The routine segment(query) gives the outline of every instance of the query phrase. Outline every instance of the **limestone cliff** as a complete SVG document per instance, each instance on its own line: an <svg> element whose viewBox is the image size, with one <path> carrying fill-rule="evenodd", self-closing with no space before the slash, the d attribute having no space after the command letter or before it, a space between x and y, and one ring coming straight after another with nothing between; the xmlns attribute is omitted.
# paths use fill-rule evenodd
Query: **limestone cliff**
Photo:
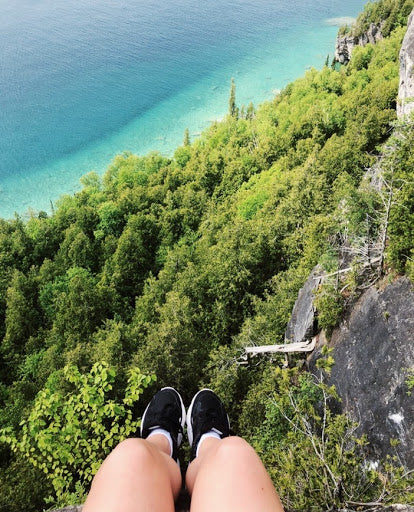
<svg viewBox="0 0 414 512"><path fill-rule="evenodd" d="M414 9L409 18L407 30L404 38L399 57L400 61L400 77L397 108L397 114L399 118L410 113L414 108Z"/></svg>
<svg viewBox="0 0 414 512"><path fill-rule="evenodd" d="M412 283L404 276L383 289L369 288L361 297L341 326L334 331L330 344L334 349L335 364L328 383L336 385L343 410L359 423L359 434L366 434L370 444L369 458L374 462L384 458L388 455L396 455L403 464L410 468L414 468L414 398L407 385L407 380L414 368L414 291ZM314 354L310 365L315 372L314 361L318 356ZM399 444L392 446L394 440Z"/></svg>
<svg viewBox="0 0 414 512"><path fill-rule="evenodd" d="M292 312L291 318L287 326L285 334L285 342L302 342L312 339L316 333L316 311L313 303L316 291L322 281L323 270L320 266L316 266L311 273L305 284L300 290Z"/></svg>
<svg viewBox="0 0 414 512"><path fill-rule="evenodd" d="M353 35L352 33L344 35L338 35L336 40L335 55L335 60L342 64L347 64L350 60L353 49L357 46L364 46L369 43L375 44L378 41L383 38L381 31L381 24L377 25L372 22L367 31L361 35L357 36Z"/></svg>

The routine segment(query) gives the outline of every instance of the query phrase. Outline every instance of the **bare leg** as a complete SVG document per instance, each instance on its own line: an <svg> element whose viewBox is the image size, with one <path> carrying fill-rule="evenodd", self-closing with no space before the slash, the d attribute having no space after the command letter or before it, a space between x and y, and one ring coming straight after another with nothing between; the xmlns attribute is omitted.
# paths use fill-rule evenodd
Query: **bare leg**
<svg viewBox="0 0 414 512"><path fill-rule="evenodd" d="M261 461L256 453L248 443L239 437L228 437L222 440L209 438L204 440L200 447L199 454L190 465L187 471L186 480L187 487L191 495L191 512L234 512L250 512L255 510L262 512L283 512L283 508L271 481Z"/></svg>
<svg viewBox="0 0 414 512"><path fill-rule="evenodd" d="M119 444L106 459L93 480L91 489L82 512L174 512L174 501L178 494L181 487L181 474L177 464L170 456L170 447L166 438L162 435L155 435L148 439L128 439Z"/></svg>

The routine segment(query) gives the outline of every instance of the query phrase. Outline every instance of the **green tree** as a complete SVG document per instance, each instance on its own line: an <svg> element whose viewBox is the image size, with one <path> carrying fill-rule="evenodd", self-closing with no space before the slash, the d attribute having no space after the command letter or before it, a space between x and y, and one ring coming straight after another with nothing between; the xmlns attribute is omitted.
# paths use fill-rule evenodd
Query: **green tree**
<svg viewBox="0 0 414 512"><path fill-rule="evenodd" d="M189 146L190 144L190 139L189 130L190 129L186 128L184 133L184 137L183 144L185 146Z"/></svg>
<svg viewBox="0 0 414 512"><path fill-rule="evenodd" d="M152 324L146 337L146 343L133 358L133 362L141 367L146 371L156 373L160 385L169 385L181 390L185 399L189 400L198 389L198 380L206 363L211 346L210 340L201 338L194 327L194 323L197 308L191 303L190 299L183 294L175 291L171 291L167 294L165 302L158 310L159 321Z"/></svg>
<svg viewBox="0 0 414 512"><path fill-rule="evenodd" d="M9 287L6 296L7 305L6 312L6 330L4 338L1 345L1 352L9 366L8 379L13 378L17 366L26 352L26 346L30 338L40 326L41 318L37 301L37 289L35 276L32 275L26 276L18 270L15 270Z"/></svg>
<svg viewBox="0 0 414 512"><path fill-rule="evenodd" d="M72 267L65 274L44 285L40 292L40 302L44 311L52 326L52 337L57 336L61 347L65 346L65 350L72 349L77 343L84 342L105 319L111 308L112 298L112 292L110 288L98 282L97 278L88 270L80 267Z"/></svg>
<svg viewBox="0 0 414 512"><path fill-rule="evenodd" d="M73 224L65 230L65 238L61 244L57 257L57 261L62 268L68 268L73 266L82 267L90 269L96 269L99 258L96 257L96 248L91 240L78 224Z"/></svg>
<svg viewBox="0 0 414 512"><path fill-rule="evenodd" d="M133 306L135 297L141 293L144 280L154 268L155 260L155 255L158 242L158 229L154 217L149 215L140 214L130 216L127 224L120 237L112 261L107 265L108 281L112 283L117 291L122 295L129 297Z"/></svg>
<svg viewBox="0 0 414 512"><path fill-rule="evenodd" d="M235 83L233 77L231 80L230 94L229 101L229 115L234 118L238 118L238 109L236 103L236 88Z"/></svg>

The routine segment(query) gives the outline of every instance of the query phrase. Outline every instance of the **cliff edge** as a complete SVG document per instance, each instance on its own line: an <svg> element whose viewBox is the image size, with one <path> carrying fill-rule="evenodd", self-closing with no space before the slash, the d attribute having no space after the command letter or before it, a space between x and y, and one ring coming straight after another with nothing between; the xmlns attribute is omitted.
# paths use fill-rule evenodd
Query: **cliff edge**
<svg viewBox="0 0 414 512"><path fill-rule="evenodd" d="M383 38L382 31L381 33L382 24L377 25L373 23L371 23L367 31L360 35L356 36L351 33L343 35L338 35L336 40L335 55L334 60L342 64L347 64L350 60L353 49L357 46L364 46L369 43L374 44Z"/></svg>
<svg viewBox="0 0 414 512"><path fill-rule="evenodd" d="M348 318L333 333L330 346L334 348L333 356L335 361L328 383L335 386L340 397L342 410L359 424L358 435L366 434L369 443L369 458L373 463L385 459L386 455L396 456L400 462L410 469L414 469L414 399L408 383L412 379L414 367L414 291L412 283L404 276L380 289L373 286L364 293L352 309ZM310 366L313 372L317 371L314 364L320 353L319 349L311 358Z"/></svg>
<svg viewBox="0 0 414 512"><path fill-rule="evenodd" d="M399 56L400 64L400 77L397 108L397 113L398 117L402 117L411 113L414 109L414 9L409 18L407 30L402 45Z"/></svg>

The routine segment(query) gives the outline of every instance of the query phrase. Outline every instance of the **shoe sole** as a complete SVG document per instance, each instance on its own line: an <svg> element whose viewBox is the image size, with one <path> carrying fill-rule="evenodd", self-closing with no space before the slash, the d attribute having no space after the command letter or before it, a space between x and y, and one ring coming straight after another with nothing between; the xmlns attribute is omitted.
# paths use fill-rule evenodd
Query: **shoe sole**
<svg viewBox="0 0 414 512"><path fill-rule="evenodd" d="M179 399L180 402L182 415L180 424L183 430L186 420L186 412L184 404L182 400L181 396L175 388L171 387L165 387L160 390L160 391L165 390L170 390L174 391ZM146 414L150 404L149 402L142 416L141 421L140 432L142 438L142 427L144 423L145 417ZM182 439L182 434L178 434L177 444L177 448L181 445Z"/></svg>
<svg viewBox="0 0 414 512"><path fill-rule="evenodd" d="M187 425L187 435L190 446L192 447L193 441L193 431L191 423L191 417L193 405L194 405L195 401L200 393L204 391L210 391L214 394L214 391L208 388L203 388L195 394L187 411L186 421Z"/></svg>

